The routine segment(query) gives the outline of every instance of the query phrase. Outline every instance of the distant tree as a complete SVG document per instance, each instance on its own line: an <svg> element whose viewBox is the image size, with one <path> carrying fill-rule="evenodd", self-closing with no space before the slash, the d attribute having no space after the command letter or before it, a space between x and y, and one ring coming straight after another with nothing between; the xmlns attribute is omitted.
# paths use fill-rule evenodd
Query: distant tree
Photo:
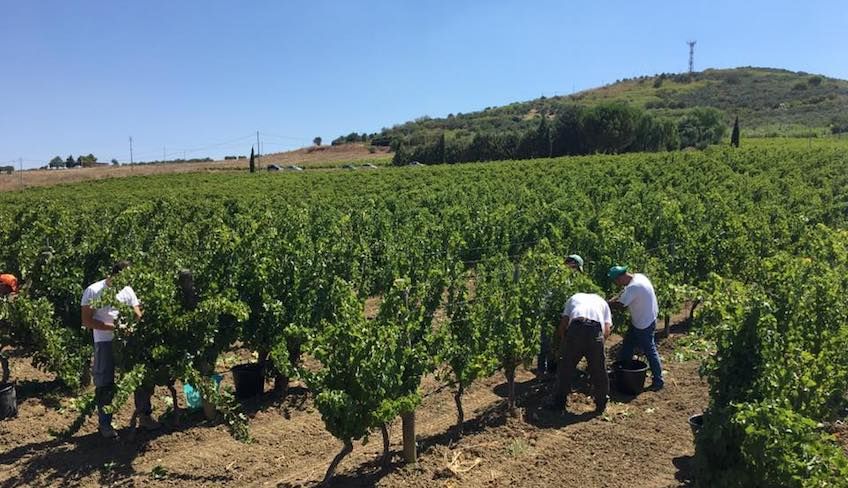
<svg viewBox="0 0 848 488"><path fill-rule="evenodd" d="M537 129L536 140L537 138L537 157L552 157L552 137L547 115L543 113L541 119L539 127Z"/></svg>
<svg viewBox="0 0 848 488"><path fill-rule="evenodd" d="M78 159L78 165L85 167L92 167L97 161L97 157L90 153L85 156L80 156Z"/></svg>
<svg viewBox="0 0 848 488"><path fill-rule="evenodd" d="M681 144L677 125L674 120L667 118L658 119L657 126L657 130L659 131L660 145L656 150L662 150L664 149L669 151L678 150Z"/></svg>
<svg viewBox="0 0 848 488"><path fill-rule="evenodd" d="M678 121L678 132L680 136L681 143L681 147L695 147L699 149L705 148L711 144L718 144L725 135L727 130L727 127L724 121L724 114L720 111L714 108L708 107L698 107L691 110Z"/></svg>
<svg viewBox="0 0 848 488"><path fill-rule="evenodd" d="M435 152L434 156L435 162L442 163L446 163L446 137L444 131L440 135L436 145Z"/></svg>
<svg viewBox="0 0 848 488"><path fill-rule="evenodd" d="M251 151L249 161L249 172L254 174L255 170L255 161L254 148L251 148Z"/></svg>
<svg viewBox="0 0 848 488"><path fill-rule="evenodd" d="M559 111L554 122L551 131L552 156L574 155L581 154L583 150L583 140L580 128L580 116L583 109L579 106L573 105L565 107Z"/></svg>
<svg viewBox="0 0 848 488"><path fill-rule="evenodd" d="M731 146L739 148L740 138L739 119L737 114L733 127L731 137Z"/></svg>
<svg viewBox="0 0 848 488"><path fill-rule="evenodd" d="M374 134L371 138L371 144L375 146L387 147L391 147L393 140L388 136L384 135L380 135Z"/></svg>
<svg viewBox="0 0 848 488"><path fill-rule="evenodd" d="M65 162L64 161L60 156L57 156L50 160L48 167L52 169L59 168L65 166Z"/></svg>
<svg viewBox="0 0 848 488"><path fill-rule="evenodd" d="M66 169L67 168L72 168L76 166L78 166L77 165L76 161L72 155L69 155L65 162Z"/></svg>
<svg viewBox="0 0 848 488"><path fill-rule="evenodd" d="M848 133L848 116L837 116L832 119L830 125L831 133L835 135L844 133Z"/></svg>
<svg viewBox="0 0 848 488"><path fill-rule="evenodd" d="M580 119L581 130L586 141L588 153L598 152L615 154L627 151L636 141L638 125L642 112L638 109L622 103L611 103L598 105L583 112Z"/></svg>
<svg viewBox="0 0 848 488"><path fill-rule="evenodd" d="M637 134L635 142L627 149L631 151L658 151L675 149L678 144L676 134L676 128L673 122L666 120L662 120L658 119L646 112L641 112L637 126Z"/></svg>
<svg viewBox="0 0 848 488"><path fill-rule="evenodd" d="M315 137L313 140L313 144L316 146L321 146L322 140L322 138L320 137Z"/></svg>
<svg viewBox="0 0 848 488"><path fill-rule="evenodd" d="M111 160L111 164L114 166L118 166L119 164L118 160L114 158Z"/></svg>

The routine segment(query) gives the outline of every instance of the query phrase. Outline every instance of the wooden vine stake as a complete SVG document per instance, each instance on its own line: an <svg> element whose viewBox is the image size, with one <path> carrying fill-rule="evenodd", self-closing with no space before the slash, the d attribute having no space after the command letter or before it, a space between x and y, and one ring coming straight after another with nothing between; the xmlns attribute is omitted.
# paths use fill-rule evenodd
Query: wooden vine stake
<svg viewBox="0 0 848 488"><path fill-rule="evenodd" d="M415 411L410 412L401 413L403 440L403 451L404 461L408 464L416 464L417 460L416 440L415 431Z"/></svg>

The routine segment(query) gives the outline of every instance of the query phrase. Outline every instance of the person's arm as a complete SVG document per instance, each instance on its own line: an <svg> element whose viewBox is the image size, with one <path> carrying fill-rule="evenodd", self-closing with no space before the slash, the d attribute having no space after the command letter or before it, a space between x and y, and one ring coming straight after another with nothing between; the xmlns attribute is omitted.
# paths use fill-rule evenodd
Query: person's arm
<svg viewBox="0 0 848 488"><path fill-rule="evenodd" d="M94 310L88 305L82 305L81 310L81 319L82 325L86 328L94 330L114 331L114 325L110 325L98 320L94 319Z"/></svg>
<svg viewBox="0 0 848 488"><path fill-rule="evenodd" d="M607 339L611 333L611 329L612 325L610 322L607 322L603 324L603 329L604 339Z"/></svg>
<svg viewBox="0 0 848 488"><path fill-rule="evenodd" d="M129 303L132 307L135 318L136 321L141 320L143 313L141 307L141 303L138 298L134 291L131 287L127 286L122 292L127 294L127 296Z"/></svg>
<svg viewBox="0 0 848 488"><path fill-rule="evenodd" d="M560 322L557 331L557 336L561 347L563 343L564 345L565 333L569 324L570 320L570 316L573 309L573 299L569 298L565 305L561 314Z"/></svg>
<svg viewBox="0 0 848 488"><path fill-rule="evenodd" d="M565 338L565 334L569 325L570 317L566 315L561 316L559 325L557 330L557 334L561 348L564 343Z"/></svg>
<svg viewBox="0 0 848 488"><path fill-rule="evenodd" d="M619 309L629 306L632 301L632 297L631 288L627 285L620 293L607 301L611 308Z"/></svg>

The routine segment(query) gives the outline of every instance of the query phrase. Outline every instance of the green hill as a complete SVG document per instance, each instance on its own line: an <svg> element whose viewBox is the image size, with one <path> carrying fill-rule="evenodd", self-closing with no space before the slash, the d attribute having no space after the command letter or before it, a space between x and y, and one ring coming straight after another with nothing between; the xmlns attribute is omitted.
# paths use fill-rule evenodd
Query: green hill
<svg viewBox="0 0 848 488"><path fill-rule="evenodd" d="M368 137L376 144L387 144L392 141L401 140L408 144L420 144L446 132L453 137L465 137L478 133L527 130L538 125L540 113L554 114L569 106L592 106L605 102L624 102L643 109L658 117L678 118L694 107L714 107L724 112L728 125L738 114L744 136L793 136L830 133L832 126L848 130L848 81L808 73L766 68L737 68L733 69L711 69L695 73L691 80L688 74L665 74L622 80L606 86L566 96L546 97L465 114L451 114L444 118L424 117L386 129Z"/></svg>

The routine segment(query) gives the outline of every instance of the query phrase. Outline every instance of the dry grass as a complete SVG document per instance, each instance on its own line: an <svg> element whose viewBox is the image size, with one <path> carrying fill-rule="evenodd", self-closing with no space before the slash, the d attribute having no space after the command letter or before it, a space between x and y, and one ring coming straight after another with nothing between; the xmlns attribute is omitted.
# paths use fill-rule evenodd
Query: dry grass
<svg viewBox="0 0 848 488"><path fill-rule="evenodd" d="M140 175L154 175L172 173L247 170L248 166L247 160L193 163L184 163L86 168L78 168L66 170L28 170L23 172L22 179L20 174L0 174L0 191L12 191L30 187L37 187ZM259 163L264 167L269 164L287 165L296 164L305 168L338 164L368 160L387 160L392 157L386 148L376 148L376 153L371 153L364 144L349 144L338 146L309 147L282 153L269 154L262 157Z"/></svg>

